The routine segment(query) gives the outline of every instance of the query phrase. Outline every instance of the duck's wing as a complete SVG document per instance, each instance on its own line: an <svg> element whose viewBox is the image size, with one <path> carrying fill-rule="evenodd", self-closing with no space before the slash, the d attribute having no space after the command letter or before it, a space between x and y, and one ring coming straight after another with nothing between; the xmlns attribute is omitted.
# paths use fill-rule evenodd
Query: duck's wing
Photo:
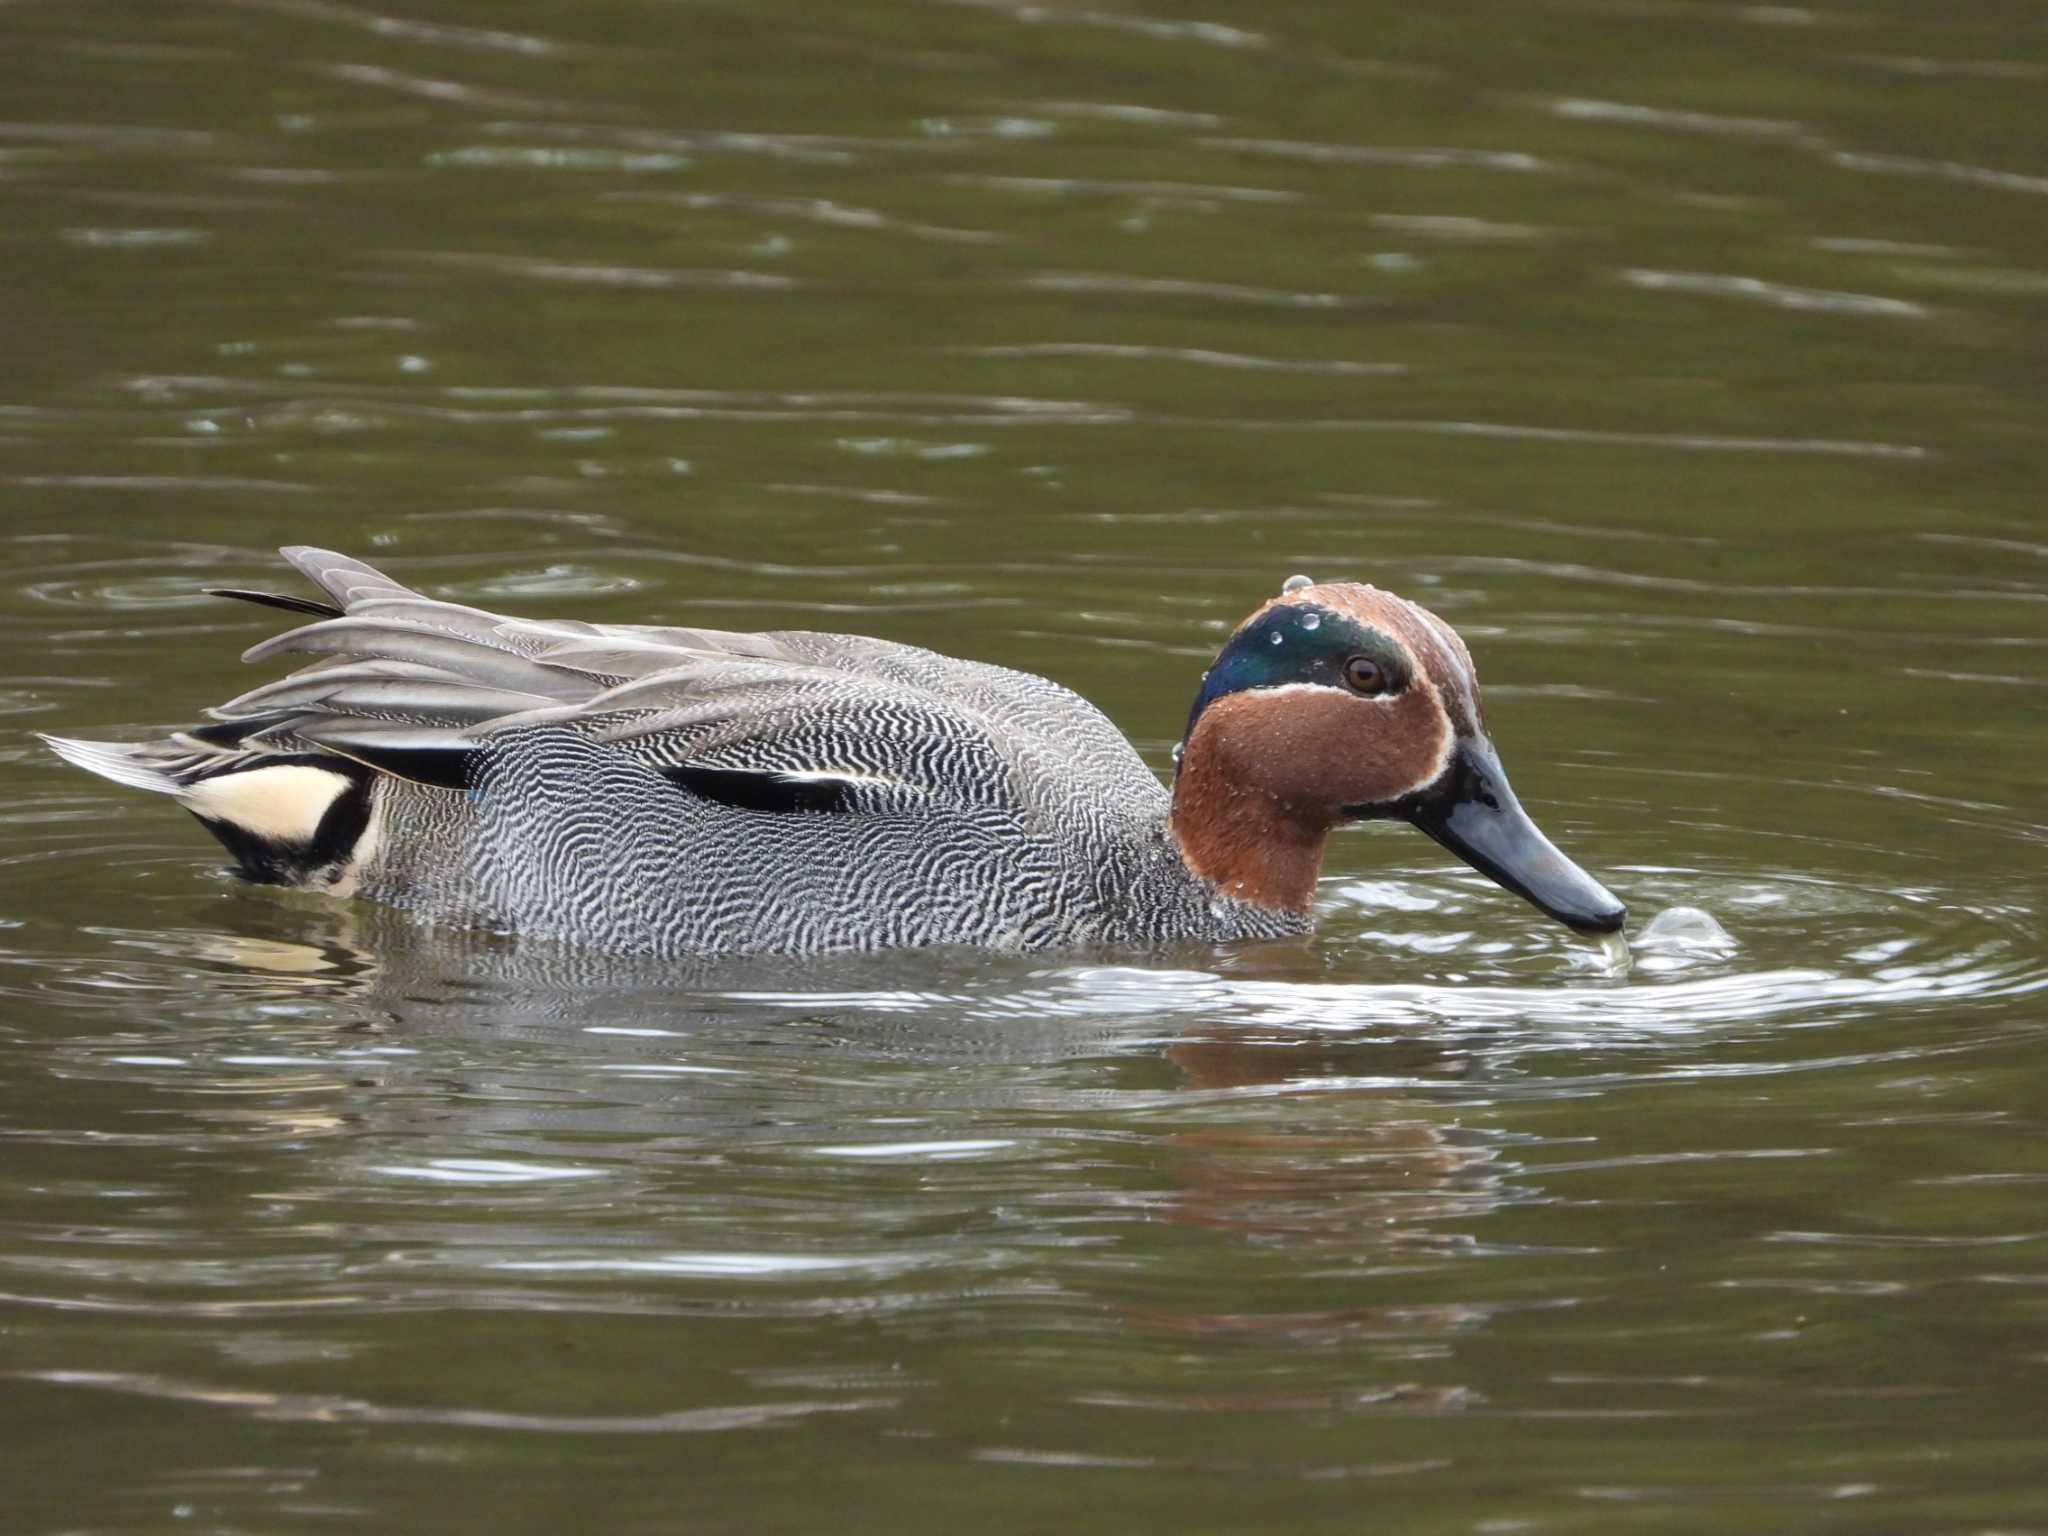
<svg viewBox="0 0 2048 1536"><path fill-rule="evenodd" d="M1079 770L1121 775L1140 763L1125 737L1093 705L1068 689L1036 674L947 655L907 644L843 633L805 631L739 632L710 628L522 620L425 598L362 562L325 550L295 545L281 553L351 616L385 616L433 625L469 622L476 638L535 658L544 652L549 665L619 682L644 679L705 655L820 667L845 676L868 679L967 709L1003 733L1055 740Z"/></svg>
<svg viewBox="0 0 2048 1536"><path fill-rule="evenodd" d="M334 601L325 611L329 617L378 618L466 636L487 647L530 657L547 648L561 652L556 665L597 676L634 677L660 666L663 653L677 649L759 656L782 654L771 637L706 628L595 624L577 621L522 619L427 597L357 559L310 546L287 546L280 553ZM303 600L234 590L225 594L278 606L303 607ZM256 651L244 659L261 659Z"/></svg>
<svg viewBox="0 0 2048 1536"><path fill-rule="evenodd" d="M1165 794L1122 732L1088 700L1043 676L891 642L842 634L782 632L768 637L817 664L880 684L885 688L933 700L985 723L991 734L1034 763L1027 780L1034 790L1064 799L1077 795L1111 798Z"/></svg>
<svg viewBox="0 0 2048 1536"><path fill-rule="evenodd" d="M327 751L386 774L451 789L473 783L484 753L522 730L560 724L656 769L692 793L763 808L878 808L908 803L1003 804L1037 815L1119 802L1138 815L1155 811L1164 791L1113 726L1080 697L1041 678L880 640L799 631L751 634L700 628L607 625L518 619L424 597L356 559L296 546L283 553L342 610L252 646L245 660L310 655L313 663L211 711L217 723L183 735L181 748L209 747L217 770L226 758Z"/></svg>

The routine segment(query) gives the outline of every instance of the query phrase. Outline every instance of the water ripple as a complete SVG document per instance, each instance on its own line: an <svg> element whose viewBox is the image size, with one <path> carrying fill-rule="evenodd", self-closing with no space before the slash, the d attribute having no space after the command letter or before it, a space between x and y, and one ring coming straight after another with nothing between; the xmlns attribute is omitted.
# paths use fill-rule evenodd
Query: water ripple
<svg viewBox="0 0 2048 1536"><path fill-rule="evenodd" d="M2048 177L2024 174L1952 161L1939 161L1907 156L1833 150L1828 157L1833 163L1845 169L1874 173L1940 179L2001 190L2048 195Z"/></svg>
<svg viewBox="0 0 2048 1536"><path fill-rule="evenodd" d="M961 173L950 175L945 179L963 184L1024 193L1149 198L1196 204L1219 202L1254 204L1290 204L1306 201L1304 193L1275 188L1195 182Z"/></svg>
<svg viewBox="0 0 2048 1536"><path fill-rule="evenodd" d="M1924 319L1931 313L1923 306L1905 300L1855 293L1795 287L1746 276L1630 268L1617 274L1623 282L1639 288L1741 298L1797 311Z"/></svg>
<svg viewBox="0 0 2048 1536"><path fill-rule="evenodd" d="M427 156L424 163L438 167L563 171L580 175L593 172L615 172L629 174L661 174L690 168L691 159L671 152L624 150L585 146L530 146L491 144L437 151Z"/></svg>
<svg viewBox="0 0 2048 1536"><path fill-rule="evenodd" d="M836 228L901 233L915 238L952 243L980 244L1004 241L1007 237L994 231L924 224L896 219L874 208L848 204L826 197L779 196L755 193L681 192L635 192L608 193L606 201L675 206L695 210L733 209L765 217L798 219Z"/></svg>
<svg viewBox="0 0 2048 1536"><path fill-rule="evenodd" d="M614 287L655 289L676 288L787 291L803 286L800 280L783 274L737 269L652 268L483 253L417 250L384 253L392 259L543 281Z"/></svg>
<svg viewBox="0 0 2048 1536"><path fill-rule="evenodd" d="M587 109L586 104L437 78L414 75L384 67L359 64L318 65L319 71L335 79L436 102L444 102L494 111L582 115Z"/></svg>
<svg viewBox="0 0 2048 1536"><path fill-rule="evenodd" d="M223 142L220 136L210 131L177 128L107 124L37 123L0 121L0 140L18 140L112 150L154 149L188 151L212 148Z"/></svg>
<svg viewBox="0 0 2048 1536"><path fill-rule="evenodd" d="M1555 115L1572 120L1604 122L1726 136L1760 138L1803 137L1807 131L1801 124L1790 120L1726 116L1593 99L1568 97L1551 100L1547 108Z"/></svg>
<svg viewBox="0 0 2048 1536"><path fill-rule="evenodd" d="M1172 129L1207 129L1221 126L1225 119L1214 113L1160 108L1117 102L1065 101L1036 101L1030 103L1031 109L1049 116L1105 121L1139 126Z"/></svg>
<svg viewBox="0 0 2048 1536"><path fill-rule="evenodd" d="M1165 19L1125 13L1107 13L1066 6L1051 6L1017 0L947 0L952 4L997 11L1025 24L1074 26L1122 32L1150 39L1169 42L1192 41L1235 50L1263 49L1271 45L1265 33L1209 21Z"/></svg>
<svg viewBox="0 0 2048 1536"><path fill-rule="evenodd" d="M1000 358L1073 357L1124 360L1154 360L1242 370L1366 376L1393 376L1411 372L1408 365L1400 363L1274 358L1196 348L1089 342L1039 342L1020 344L948 347L944 350L965 355Z"/></svg>
<svg viewBox="0 0 2048 1536"><path fill-rule="evenodd" d="M317 486L302 482L236 476L178 475L42 474L13 477L12 483L25 487L127 491L236 491L269 494L303 494L315 491Z"/></svg>
<svg viewBox="0 0 2048 1536"><path fill-rule="evenodd" d="M202 244L214 238L208 230L181 227L77 227L64 229L61 235L68 243L93 249L136 250L153 250Z"/></svg>
<svg viewBox="0 0 2048 1536"><path fill-rule="evenodd" d="M467 1408L402 1407L335 1395L279 1393L249 1388L219 1386L153 1374L102 1371L48 1370L11 1372L13 1380L89 1389L223 1409L268 1423L297 1422L448 1426L487 1431L575 1435L708 1433L770 1427L822 1414L870 1411L896 1407L897 1398L856 1398L711 1407L638 1415L546 1415Z"/></svg>
<svg viewBox="0 0 2048 1536"><path fill-rule="evenodd" d="M299 19L344 25L389 39L476 51L510 53L533 58L551 57L574 51L559 43L530 34L428 22L384 14L330 0L212 0L216 3L263 11Z"/></svg>
<svg viewBox="0 0 2048 1536"><path fill-rule="evenodd" d="M794 1530L842 1485L876 1526L999 1501L1015 1526L1097 1480L1162 1524L1335 1526L1346 1482L1400 1492L1420 1525L1772 1526L1836 1498L1918 1527L2024 1525L2044 1262L2038 1107L2048 1023L2038 776L2044 569L2033 339L2044 278L2024 221L2046 186L2027 109L2041 53L1990 0L1942 12L1564 5L1519 31L1475 6L1403 14L1108 0L711 12L405 0L194 0L95 28L66 6L0 6L22 87L0 145L31 302L14 304L4 435L7 839L0 847L0 1266L25 1526L107 1529L532 1524L525 1465L637 1527L674 1515ZM1474 639L1513 766L1547 828L1631 901L1636 960L1621 968L1409 833L1335 844L1312 942L1148 952L659 966L420 926L401 913L231 885L189 818L63 769L20 726L86 732L211 700L264 617L195 589L289 583L263 546L313 536L471 601L588 618L843 626L1044 671L1103 703L1162 774L1194 680L1238 614L1294 569L1369 577L1425 598ZM1676 906L1712 911L1731 943L1673 933ZM759 1426L800 1443L688 1437Z"/></svg>
<svg viewBox="0 0 2048 1536"><path fill-rule="evenodd" d="M1558 171L1563 167L1527 152L1456 147L1420 147L1330 144L1259 138L1211 137L1200 140L1205 146L1240 153L1335 164L1365 164L1417 169L1480 169L1522 173Z"/></svg>
<svg viewBox="0 0 2048 1536"><path fill-rule="evenodd" d="M1931 450L1919 445L1849 440L1645 432L1542 426L1502 422L1404 419L1296 419L1268 421L1174 419L1160 424L1195 426L1208 430L1231 427L1275 431L1346 431L1399 433L1618 446L1672 448L1694 452L1786 454L1812 456L1893 459L1925 459Z"/></svg>
<svg viewBox="0 0 2048 1536"><path fill-rule="evenodd" d="M1098 272L1053 272L1032 274L1020 280L1020 287L1051 292L1210 299L1246 305L1321 309L1351 307L1370 302L1365 296L1320 292L1302 292L1243 284L1187 279L1161 278Z"/></svg>

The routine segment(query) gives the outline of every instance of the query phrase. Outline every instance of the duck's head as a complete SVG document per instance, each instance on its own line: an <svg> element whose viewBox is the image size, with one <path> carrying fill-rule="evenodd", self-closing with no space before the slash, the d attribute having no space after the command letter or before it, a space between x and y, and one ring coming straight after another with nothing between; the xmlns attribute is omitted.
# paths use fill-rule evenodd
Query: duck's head
<svg viewBox="0 0 2048 1536"><path fill-rule="evenodd" d="M1449 624L1412 602L1357 582L1317 584L1298 577L1238 627L1205 676L1176 759L1172 829L1190 868L1228 893L1264 906L1300 912L1308 910L1328 833L1337 825L1371 819L1406 819L1496 882L1577 931L1600 934L1621 928L1626 909L1608 890L1560 852L1522 810L1482 725L1476 676L1467 647Z"/></svg>

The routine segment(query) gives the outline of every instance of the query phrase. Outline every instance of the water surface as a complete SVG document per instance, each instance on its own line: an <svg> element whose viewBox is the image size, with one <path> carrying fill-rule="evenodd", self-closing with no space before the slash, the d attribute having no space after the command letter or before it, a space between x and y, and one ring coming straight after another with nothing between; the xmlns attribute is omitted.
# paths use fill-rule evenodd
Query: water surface
<svg viewBox="0 0 2048 1536"><path fill-rule="evenodd" d="M2031 6L1213 5L1194 11L930 3L847 6L98 0L0 9L0 639L0 1050L0 1422L12 1531L550 1529L985 1530L2024 1530L2044 1527L2044 1119L2048 535L2039 512L2048 388L2048 36ZM199 589L280 584L276 544L342 546L441 596L543 616L850 628L1045 672L1098 701L1163 772L1200 672L1229 627L1292 572L1375 580L1443 612L1477 652L1491 727L1526 805L1631 905L1641 942L1627 974L1403 829L1348 832L1333 845L1314 942L1218 951L655 969L418 928L392 914L236 887L184 817L55 764L28 734L179 724L255 681L234 658L274 626ZM1643 938L1641 923L1678 905L1711 911L1732 945Z"/></svg>

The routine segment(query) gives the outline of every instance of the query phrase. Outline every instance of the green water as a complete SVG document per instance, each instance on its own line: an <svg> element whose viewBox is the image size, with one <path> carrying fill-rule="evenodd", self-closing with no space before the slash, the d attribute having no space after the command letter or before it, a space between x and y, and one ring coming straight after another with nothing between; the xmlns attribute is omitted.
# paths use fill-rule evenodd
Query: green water
<svg viewBox="0 0 2048 1536"><path fill-rule="evenodd" d="M2048 691L2048 31L2038 4L1205 4L1196 9L416 0L29 0L0 17L0 1493L9 1533L204 1531L2048 1531L2048 944ZM1702 906L1733 934L1733 951L1647 941L1627 976L1409 831L1375 827L1334 843L1313 943L1143 957L911 956L693 980L418 929L387 914L234 887L188 818L54 763L29 736L181 724L258 679L235 658L275 626L197 589L290 584L270 550L300 540L347 548L442 596L543 616L847 628L1046 672L1098 701L1160 769L1218 640L1289 573L1374 580L1437 608L1472 642L1494 734L1526 805L1635 915Z"/></svg>

